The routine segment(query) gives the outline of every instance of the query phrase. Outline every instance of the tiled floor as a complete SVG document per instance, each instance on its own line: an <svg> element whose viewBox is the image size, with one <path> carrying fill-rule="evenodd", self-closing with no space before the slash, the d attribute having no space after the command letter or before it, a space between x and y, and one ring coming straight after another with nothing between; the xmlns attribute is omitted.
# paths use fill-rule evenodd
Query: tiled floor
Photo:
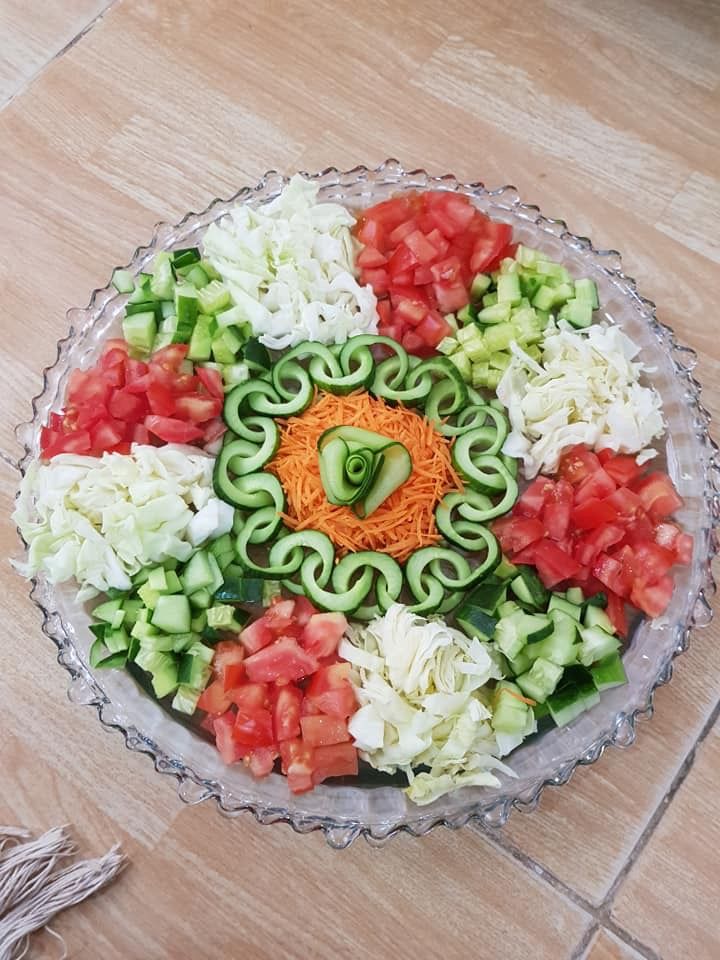
<svg viewBox="0 0 720 960"><path fill-rule="evenodd" d="M523 194L601 245L626 251L625 266L683 340L698 349L708 409L720 414L720 346L716 325L720 145L720 6L711 0L591 0L526 2L359 3L349 0L248 4L226 0L0 1L0 293L5 417L0 418L0 555L15 552L15 535L7 516L17 479L12 425L28 415L28 400L66 327L65 308L80 303L149 237L154 221L179 216L256 179L269 165L287 171L378 162L388 155L493 185L514 180ZM57 918L71 957L142 960L241 955L248 960L322 960L326 957L545 960L718 960L720 956L720 769L718 624L696 635L631 750L611 750L561 789L546 791L534 815L515 814L502 832L440 831L421 841L401 838L379 851L359 843L338 855L315 836L302 838L243 819L230 824L208 806L185 808L145 759L122 750L117 735L105 736L92 711L72 705L22 581L4 568L0 612L6 630L0 683L4 736L0 741L0 820L40 827L72 819L85 849L99 852L119 838L131 858L131 868L102 896ZM56 941L40 936L31 956L56 957Z"/></svg>

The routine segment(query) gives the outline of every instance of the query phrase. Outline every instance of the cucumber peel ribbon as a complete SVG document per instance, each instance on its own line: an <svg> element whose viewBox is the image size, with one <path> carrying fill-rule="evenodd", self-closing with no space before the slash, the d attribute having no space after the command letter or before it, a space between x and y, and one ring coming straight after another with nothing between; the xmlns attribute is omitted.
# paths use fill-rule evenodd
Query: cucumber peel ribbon
<svg viewBox="0 0 720 960"><path fill-rule="evenodd" d="M350 426L337 426L325 431L320 437L317 444L321 479L328 501L333 505L351 506L358 517L365 520L397 489L407 480L412 471L412 461L409 453L403 444L373 432Z"/></svg>

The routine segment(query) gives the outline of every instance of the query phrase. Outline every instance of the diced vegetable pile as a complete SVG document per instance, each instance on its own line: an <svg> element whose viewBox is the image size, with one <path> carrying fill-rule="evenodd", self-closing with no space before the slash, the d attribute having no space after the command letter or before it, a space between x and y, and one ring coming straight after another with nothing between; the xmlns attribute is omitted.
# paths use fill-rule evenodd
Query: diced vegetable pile
<svg viewBox="0 0 720 960"><path fill-rule="evenodd" d="M122 669L171 711L192 717L198 735L212 740L225 764L243 764L255 778L283 774L292 793L303 793L334 777L362 784L367 774L406 777L408 798L423 805L462 787L496 786L512 773L512 752L539 731L565 725L600 702L603 691L627 682L622 654L640 617L662 617L674 595L673 567L691 562L694 542L675 517L684 505L667 473L648 464L665 429L662 404L631 339L605 318L594 281L513 240L511 225L491 220L460 191L405 192L359 212L319 200L317 185L296 176L274 201L258 208L239 205L207 230L200 245L159 253L148 272L115 271L113 282L124 305L122 336L107 341L96 364L70 374L63 409L51 414L39 437L39 457L24 477L15 517L29 550L22 574L77 584L79 600L93 603L90 667Z"/></svg>

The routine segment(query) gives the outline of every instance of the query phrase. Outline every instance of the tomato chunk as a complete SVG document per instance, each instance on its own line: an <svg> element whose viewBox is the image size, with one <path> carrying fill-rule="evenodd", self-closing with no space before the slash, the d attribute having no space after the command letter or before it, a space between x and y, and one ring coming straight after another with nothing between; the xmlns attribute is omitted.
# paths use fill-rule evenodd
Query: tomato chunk
<svg viewBox="0 0 720 960"><path fill-rule="evenodd" d="M300 736L301 728L301 709L303 698L303 692L293 684L288 684L276 689L273 707L273 725L275 738L278 742L293 739Z"/></svg>
<svg viewBox="0 0 720 960"><path fill-rule="evenodd" d="M319 659L329 656L336 652L339 643L347 627L347 621L342 613L316 613L311 616L304 628L302 639L302 645L306 651Z"/></svg>
<svg viewBox="0 0 720 960"><path fill-rule="evenodd" d="M356 748L350 743L338 743L338 744L316 747L313 752L313 769L311 775L314 786L329 778L347 776L356 776L358 772L358 757Z"/></svg>
<svg viewBox="0 0 720 960"><path fill-rule="evenodd" d="M330 745L350 741L350 736L346 719L324 715L306 716L301 719L302 738L304 742L313 747Z"/></svg>
<svg viewBox="0 0 720 960"><path fill-rule="evenodd" d="M290 682L313 674L317 668L317 659L300 647L296 640L289 638L282 638L267 646L245 659L245 668L248 679L253 682L272 681Z"/></svg>

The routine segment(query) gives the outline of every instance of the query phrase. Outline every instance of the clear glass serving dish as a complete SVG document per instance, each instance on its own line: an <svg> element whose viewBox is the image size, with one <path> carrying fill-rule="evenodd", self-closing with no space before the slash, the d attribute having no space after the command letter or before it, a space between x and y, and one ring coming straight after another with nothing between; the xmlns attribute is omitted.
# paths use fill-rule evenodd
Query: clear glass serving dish
<svg viewBox="0 0 720 960"><path fill-rule="evenodd" d="M512 185L488 190L481 183L461 184L453 176L433 177L421 170L407 171L390 159L375 169L359 166L344 173L332 168L310 176L319 184L321 198L361 208L407 189L440 189L462 192L491 217L512 224L516 238L563 262L573 274L592 276L598 285L604 316L621 326L642 348L642 360L656 369L652 379L663 398L669 427L658 462L669 472L685 503L679 518L696 539L692 564L675 570L675 590L667 615L654 622L642 621L634 631L624 659L630 683L602 694L601 703L568 726L534 737L510 756L517 779L503 777L500 788L466 788L422 808L411 803L399 787L368 783L356 786L325 784L302 796L291 796L285 778L276 774L256 782L242 765L225 767L212 745L157 704L123 671L92 671L86 662L91 638L88 612L74 602L72 585L54 588L40 577L33 581L31 597L44 613L44 631L58 647L58 662L68 671L70 700L96 708L101 724L120 732L128 749L148 754L158 772L175 778L180 799L191 804L213 799L224 814L237 815L248 810L262 823L286 822L297 832L322 830L331 846L344 847L360 835L379 843L402 830L420 836L440 824L457 829L472 820L495 826L504 824L512 810L533 811L545 786L565 784L578 764L593 764L609 745L628 746L634 741L636 720L652 716L654 689L671 679L673 658L685 650L691 628L709 623L714 588L710 563L717 549L716 531L720 501L720 464L717 447L708 435L709 416L700 402L700 387L691 374L697 360L693 350L678 344L671 330L656 319L654 304L639 295L634 281L623 272L619 253L595 249L589 239L570 234L564 221L544 218L536 206L523 203ZM39 430L51 410L60 410L70 369L94 363L106 338L118 332L123 300L110 285L95 291L87 308L69 310L70 333L59 345L56 363L45 371L42 393L33 401L34 419L16 430L25 451L21 463L23 472L38 451ZM204 212L186 215L177 225L159 223L149 246L138 248L127 268L135 274L147 268L157 250L195 245L208 225L237 203L261 204L277 197L287 179L272 170L255 187L243 189L228 200L215 200Z"/></svg>

